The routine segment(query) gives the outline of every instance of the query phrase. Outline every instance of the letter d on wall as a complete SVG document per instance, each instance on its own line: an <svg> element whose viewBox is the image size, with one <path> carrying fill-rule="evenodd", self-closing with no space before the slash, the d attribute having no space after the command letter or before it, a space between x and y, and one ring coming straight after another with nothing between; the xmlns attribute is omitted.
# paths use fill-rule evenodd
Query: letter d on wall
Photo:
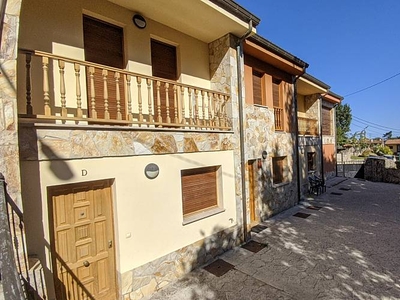
<svg viewBox="0 0 400 300"><path fill-rule="evenodd" d="M82 171L82 176L87 176L88 173L86 169L82 169L81 173Z"/></svg>

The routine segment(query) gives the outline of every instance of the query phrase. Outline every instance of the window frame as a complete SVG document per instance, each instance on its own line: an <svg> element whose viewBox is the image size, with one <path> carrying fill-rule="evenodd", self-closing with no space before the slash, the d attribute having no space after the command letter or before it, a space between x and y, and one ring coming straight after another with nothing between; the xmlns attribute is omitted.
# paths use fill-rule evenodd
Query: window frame
<svg viewBox="0 0 400 300"><path fill-rule="evenodd" d="M307 169L309 173L311 172L315 172L317 168L316 163L316 152L312 151L308 152L307 153ZM311 169L310 166L310 162L311 164Z"/></svg>
<svg viewBox="0 0 400 300"><path fill-rule="evenodd" d="M275 156L273 157L272 158L272 177L273 185L281 185L285 184L289 182L287 174L287 156ZM280 175L276 173L276 161L282 161L282 165L279 173L281 173ZM277 179L276 176L279 175L279 176ZM280 179L281 177L281 181Z"/></svg>
<svg viewBox="0 0 400 300"><path fill-rule="evenodd" d="M212 166L208 166L196 168L182 169L180 173L181 173L181 199L183 222L182 224L185 225L220 213L225 211L223 204L223 200L222 169L222 165L216 165ZM215 204L207 207L203 207L197 210L190 211L185 213L185 205L184 200L194 192L191 190L185 192L185 188L190 188L187 184L190 179L183 179L186 177L192 176L192 183L194 178L196 180L202 175L209 174L213 172L212 176L215 176ZM209 182L207 182L202 186L196 185L204 190L197 193L201 195L205 195L205 192L209 186ZM191 203L192 207L193 206L199 205Z"/></svg>

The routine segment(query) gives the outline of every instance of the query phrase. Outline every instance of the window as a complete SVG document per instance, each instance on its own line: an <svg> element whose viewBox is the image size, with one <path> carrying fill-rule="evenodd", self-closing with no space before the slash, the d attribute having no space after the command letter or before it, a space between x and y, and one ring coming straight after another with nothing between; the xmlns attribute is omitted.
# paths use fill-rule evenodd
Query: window
<svg viewBox="0 0 400 300"><path fill-rule="evenodd" d="M287 181L286 171L286 167L287 161L286 157L274 157L272 158L273 178L273 182L274 184L278 184L283 183Z"/></svg>
<svg viewBox="0 0 400 300"><path fill-rule="evenodd" d="M316 169L316 153L314 152L308 152L307 155L307 161L308 169L309 173L311 171L315 171Z"/></svg>
<svg viewBox="0 0 400 300"><path fill-rule="evenodd" d="M273 78L272 82L273 102L274 111L275 129L280 131L284 129L283 126L283 110L282 105L280 99L280 93L279 88L281 81L275 78Z"/></svg>
<svg viewBox="0 0 400 300"><path fill-rule="evenodd" d="M262 96L262 78L263 74L260 72L253 70L252 76L253 86L253 102L254 104L263 105Z"/></svg>
<svg viewBox="0 0 400 300"><path fill-rule="evenodd" d="M151 52L152 74L153 76L175 81L178 80L176 47L156 40L151 39ZM157 121L166 123L169 122L168 117L174 116L175 107L174 106L174 91L171 86L167 87L164 83L160 83L159 87L153 82L153 95L155 112L158 108L159 103L160 105L161 115L161 119L157 119ZM157 99L158 94L160 98L158 103ZM168 104L167 101L167 90L168 92Z"/></svg>
<svg viewBox="0 0 400 300"><path fill-rule="evenodd" d="M181 172L182 194L182 198L183 216L185 217L214 208L218 208L220 203L219 199L220 181L220 166L214 166L210 167L182 170Z"/></svg>
<svg viewBox="0 0 400 300"><path fill-rule="evenodd" d="M275 78L273 78L272 86L273 92L273 106L275 107L282 108L282 106L280 100L280 96L279 87L281 82L282 81Z"/></svg>
<svg viewBox="0 0 400 300"><path fill-rule="evenodd" d="M332 134L331 127L332 122L331 119L331 109L323 107L322 110L322 134L325 135L330 135Z"/></svg>

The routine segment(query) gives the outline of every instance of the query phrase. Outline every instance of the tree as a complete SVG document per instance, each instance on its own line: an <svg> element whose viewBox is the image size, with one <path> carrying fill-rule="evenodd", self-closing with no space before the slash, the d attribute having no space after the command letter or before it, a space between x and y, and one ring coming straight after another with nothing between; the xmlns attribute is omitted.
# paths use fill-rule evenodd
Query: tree
<svg viewBox="0 0 400 300"><path fill-rule="evenodd" d="M346 143L348 139L347 134L350 130L350 126L352 119L351 109L349 105L347 104L341 105L343 104L339 104L336 109L336 115L337 137L337 144L341 146L342 146Z"/></svg>

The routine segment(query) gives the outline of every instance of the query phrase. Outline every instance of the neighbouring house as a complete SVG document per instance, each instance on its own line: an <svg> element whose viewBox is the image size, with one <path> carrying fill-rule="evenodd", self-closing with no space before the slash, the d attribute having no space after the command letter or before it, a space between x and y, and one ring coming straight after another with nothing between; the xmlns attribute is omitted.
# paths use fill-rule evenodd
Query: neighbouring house
<svg viewBox="0 0 400 300"><path fill-rule="evenodd" d="M6 117L2 122L2 153L4 158L0 170L5 176L11 197L23 213L28 256L41 265L49 299L71 299L72 294L92 299L138 299L153 292L244 240L241 182L238 84L242 77L237 75L237 66L242 67L242 60L237 55L241 37L254 33L260 19L232 1L136 1L110 0L53 2L49 0L7 1L2 43L3 70L2 77L3 113Z"/></svg>
<svg viewBox="0 0 400 300"><path fill-rule="evenodd" d="M321 112L321 123L322 145L323 159L322 170L323 178L326 179L336 176L336 155L337 151L336 136L336 107L343 99L343 97L331 91L326 92L328 93L322 95Z"/></svg>
<svg viewBox="0 0 400 300"><path fill-rule="evenodd" d="M400 139L389 139L385 141L384 144L389 147L389 148L393 153L393 155L398 156L400 156Z"/></svg>
<svg viewBox="0 0 400 300"><path fill-rule="evenodd" d="M246 200L248 204L249 224L255 224L298 203L298 184L296 134L296 114L294 84L298 77L304 74L308 64L260 36L254 35L246 39L244 46L244 67L245 89L244 118L244 159L246 163L247 191Z"/></svg>
<svg viewBox="0 0 400 300"><path fill-rule="evenodd" d="M326 84L312 76L306 73L297 81L297 106L298 128L299 150L299 155L300 189L301 197L303 197L309 192L309 177L315 175L321 176L322 172L322 157L321 120L321 95L326 94L330 87Z"/></svg>

